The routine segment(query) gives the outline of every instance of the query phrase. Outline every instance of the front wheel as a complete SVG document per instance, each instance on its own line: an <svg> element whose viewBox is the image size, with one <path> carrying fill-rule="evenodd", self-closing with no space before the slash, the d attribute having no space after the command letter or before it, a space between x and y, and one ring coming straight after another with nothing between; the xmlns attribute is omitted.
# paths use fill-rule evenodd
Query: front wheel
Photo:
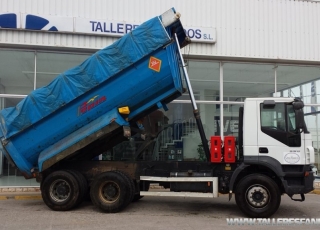
<svg viewBox="0 0 320 230"><path fill-rule="evenodd" d="M278 186L271 178L261 174L252 174L243 178L239 183L236 188L235 195L236 202L241 211L245 214L250 217L256 217L265 218L269 217L275 213L279 207L281 200L281 194Z"/></svg>

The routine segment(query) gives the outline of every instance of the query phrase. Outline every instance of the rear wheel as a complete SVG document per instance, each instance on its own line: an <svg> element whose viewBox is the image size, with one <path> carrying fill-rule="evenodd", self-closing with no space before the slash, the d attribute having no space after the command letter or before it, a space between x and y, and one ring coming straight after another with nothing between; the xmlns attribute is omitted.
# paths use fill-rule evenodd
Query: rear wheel
<svg viewBox="0 0 320 230"><path fill-rule="evenodd" d="M78 171L74 170L68 170L68 172L72 174L77 180L79 185L79 196L75 206L77 206L82 203L85 198L86 197L88 192L88 188L87 181L83 174Z"/></svg>
<svg viewBox="0 0 320 230"><path fill-rule="evenodd" d="M125 208L129 204L128 199L131 195L130 185L128 183L125 177L117 172L111 171L100 174L97 178L94 179L90 191L90 196L93 204L101 210L106 212L113 213L118 212Z"/></svg>
<svg viewBox="0 0 320 230"><path fill-rule="evenodd" d="M256 217L265 218L269 217L275 213L279 207L281 200L281 194L278 186L271 178L261 174L252 174L243 178L239 183L236 188L235 196L236 202L241 211L250 217Z"/></svg>
<svg viewBox="0 0 320 230"><path fill-rule="evenodd" d="M58 211L66 211L71 209L76 206L79 199L79 184L77 180L74 175L69 172L65 171L56 171L47 176L41 186L42 198L46 205L53 210Z"/></svg>
<svg viewBox="0 0 320 230"><path fill-rule="evenodd" d="M128 188L128 194L129 192L128 199L128 204L132 202L134 198L135 194L135 186L133 181L130 176L126 173L122 171L113 171L119 174L123 177L125 178L126 182L129 187Z"/></svg>

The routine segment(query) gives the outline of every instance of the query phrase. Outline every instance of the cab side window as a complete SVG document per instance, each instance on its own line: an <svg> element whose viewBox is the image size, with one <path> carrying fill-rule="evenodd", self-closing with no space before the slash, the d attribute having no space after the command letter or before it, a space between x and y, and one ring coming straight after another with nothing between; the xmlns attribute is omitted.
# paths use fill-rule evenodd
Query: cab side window
<svg viewBox="0 0 320 230"><path fill-rule="evenodd" d="M285 105L283 104L276 104L275 106L271 108L269 107L265 108L262 104L261 107L261 128L268 129L283 131L284 131L288 130L286 128L285 109Z"/></svg>
<svg viewBox="0 0 320 230"><path fill-rule="evenodd" d="M264 106L262 103L260 106L261 131L271 137L290 147L301 147L301 138L300 133L295 131L295 114L292 105L287 105L283 103L279 103L272 106Z"/></svg>

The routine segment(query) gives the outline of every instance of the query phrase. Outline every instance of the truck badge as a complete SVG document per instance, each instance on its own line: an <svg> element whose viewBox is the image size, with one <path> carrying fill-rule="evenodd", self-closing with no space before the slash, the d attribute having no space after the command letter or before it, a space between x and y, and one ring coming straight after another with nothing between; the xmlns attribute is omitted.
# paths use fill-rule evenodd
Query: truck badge
<svg viewBox="0 0 320 230"><path fill-rule="evenodd" d="M89 111L95 107L99 105L105 101L106 101L106 97L104 96L99 97L99 95L97 95L91 98L87 101L83 102L78 108L78 116L79 116Z"/></svg>
<svg viewBox="0 0 320 230"><path fill-rule="evenodd" d="M149 68L155 71L160 72L161 64L162 61L161 60L151 56L149 60Z"/></svg>

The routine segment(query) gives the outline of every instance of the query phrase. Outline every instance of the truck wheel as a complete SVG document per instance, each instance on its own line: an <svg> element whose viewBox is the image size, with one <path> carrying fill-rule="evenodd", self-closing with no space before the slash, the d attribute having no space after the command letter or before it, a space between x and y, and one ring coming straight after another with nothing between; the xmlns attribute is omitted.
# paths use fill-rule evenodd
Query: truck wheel
<svg viewBox="0 0 320 230"><path fill-rule="evenodd" d="M53 210L58 211L66 211L71 209L76 206L77 202L79 198L79 184L76 178L70 173L66 171L56 171L47 176L43 183L41 187L42 195L43 200L47 206Z"/></svg>
<svg viewBox="0 0 320 230"><path fill-rule="evenodd" d="M111 172L106 172L99 175L93 182L91 186L90 192L90 196L93 204L101 210L106 212L113 213L118 212L125 208L129 204L128 199L131 195L130 187L125 177L114 171L109 171Z"/></svg>
<svg viewBox="0 0 320 230"><path fill-rule="evenodd" d="M269 217L275 213L279 207L281 200L281 194L279 188L275 182L271 178L261 174L252 174L243 178L239 183L236 188L235 195L236 202L241 211L245 214L250 217L258 217L265 218Z"/></svg>
<svg viewBox="0 0 320 230"><path fill-rule="evenodd" d="M113 171L119 174L124 177L126 181L129 186L129 190L130 196L128 196L128 204L132 202L135 194L135 186L133 181L130 176L126 173L122 171Z"/></svg>
<svg viewBox="0 0 320 230"><path fill-rule="evenodd" d="M76 179L79 185L79 196L77 201L75 207L82 203L84 199L87 195L88 191L88 188L87 181L83 174L78 171L74 170L67 170L67 172L71 173Z"/></svg>
<svg viewBox="0 0 320 230"><path fill-rule="evenodd" d="M149 181L140 181L139 185L140 187L140 191L149 191L150 183ZM133 200L133 202L135 202L141 199L142 198L144 197L142 196L138 193L139 194L135 194ZM143 185L144 182L144 187Z"/></svg>

